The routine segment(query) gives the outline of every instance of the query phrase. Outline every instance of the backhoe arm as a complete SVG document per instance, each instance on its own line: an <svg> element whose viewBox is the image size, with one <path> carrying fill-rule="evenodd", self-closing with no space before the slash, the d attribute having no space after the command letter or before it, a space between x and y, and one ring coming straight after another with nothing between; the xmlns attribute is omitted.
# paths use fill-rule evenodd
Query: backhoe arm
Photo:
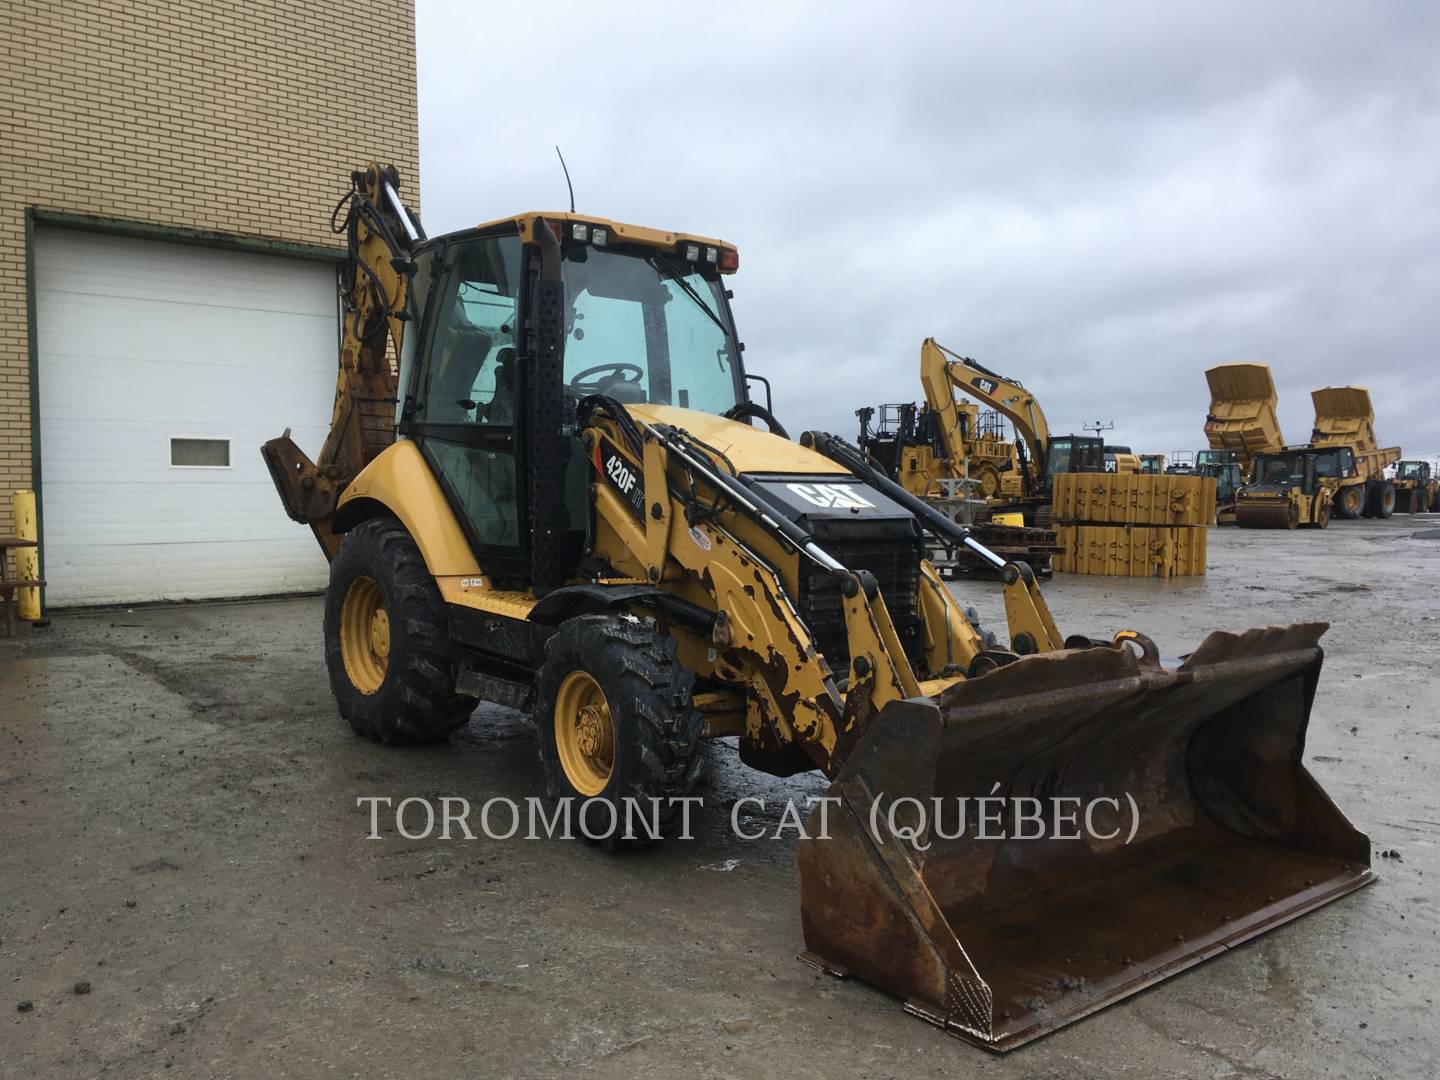
<svg viewBox="0 0 1440 1080"><path fill-rule="evenodd" d="M352 187L332 216L332 230L346 233L348 252L341 279L342 322L336 392L329 433L314 462L285 434L264 444L261 451L289 517L310 526L328 557L333 557L341 538L328 527L340 493L369 462L394 441L397 369L407 312L411 245L424 237L417 220L400 200L395 167L376 163L351 175Z"/></svg>

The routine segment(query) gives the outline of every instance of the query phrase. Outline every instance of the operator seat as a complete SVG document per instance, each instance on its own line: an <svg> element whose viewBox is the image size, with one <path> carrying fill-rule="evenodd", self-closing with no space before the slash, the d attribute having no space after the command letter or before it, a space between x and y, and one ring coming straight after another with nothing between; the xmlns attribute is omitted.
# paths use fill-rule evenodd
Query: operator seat
<svg viewBox="0 0 1440 1080"><path fill-rule="evenodd" d="M496 354L495 381L495 389L491 400L484 408L485 419L489 424L510 425L514 422L516 359L516 349L507 346L498 350Z"/></svg>

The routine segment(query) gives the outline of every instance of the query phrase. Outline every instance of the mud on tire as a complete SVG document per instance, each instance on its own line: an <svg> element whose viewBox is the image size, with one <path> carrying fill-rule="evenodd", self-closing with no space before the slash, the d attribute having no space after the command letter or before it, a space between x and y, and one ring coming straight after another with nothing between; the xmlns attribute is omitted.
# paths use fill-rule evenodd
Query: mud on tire
<svg viewBox="0 0 1440 1080"><path fill-rule="evenodd" d="M448 639L448 618L443 600L414 540L395 518L383 517L362 522L347 534L331 566L324 616L325 653L331 686L340 712L357 733L386 744L399 745L440 741L465 723L477 703L471 698L454 693L455 667ZM378 587L389 628L389 655L379 687L368 693L357 687L346 667L341 638L342 608L352 587L366 579Z"/></svg>
<svg viewBox="0 0 1440 1080"><path fill-rule="evenodd" d="M660 799L659 832L664 837L680 820L682 807L666 805L668 800L690 794L699 778L703 759L697 750L704 723L692 700L694 677L677 659L675 638L658 633L653 624L624 616L587 615L565 621L547 643L533 714L548 796L571 799L573 834L608 851L649 843L652 799ZM613 753L608 777L599 793L581 791L568 775L557 741L556 704L563 684L575 672L587 673L601 690L610 713ZM581 831L579 814L588 799L608 801L616 810L617 829L607 832L611 817L595 808L585 814L586 831ZM633 836L625 837L625 800L634 800Z"/></svg>

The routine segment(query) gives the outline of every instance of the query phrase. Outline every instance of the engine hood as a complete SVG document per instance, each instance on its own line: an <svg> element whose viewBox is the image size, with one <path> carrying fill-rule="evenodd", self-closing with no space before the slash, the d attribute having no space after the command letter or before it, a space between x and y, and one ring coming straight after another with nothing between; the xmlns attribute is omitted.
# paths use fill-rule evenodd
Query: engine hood
<svg viewBox="0 0 1440 1080"><path fill-rule="evenodd" d="M660 423L682 429L725 455L738 473L743 475L850 476L845 468L826 457L789 440L752 426L700 411L658 404L633 404L625 407L634 416L649 423Z"/></svg>

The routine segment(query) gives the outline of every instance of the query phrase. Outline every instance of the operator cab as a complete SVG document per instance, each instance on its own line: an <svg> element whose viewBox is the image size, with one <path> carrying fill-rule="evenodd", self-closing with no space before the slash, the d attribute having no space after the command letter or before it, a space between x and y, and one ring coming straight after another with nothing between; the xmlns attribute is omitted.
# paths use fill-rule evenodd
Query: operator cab
<svg viewBox="0 0 1440 1080"><path fill-rule="evenodd" d="M1279 493L1298 487L1303 494L1312 495L1319 493L1321 479L1348 479L1356 474L1353 451L1347 447L1339 447L1318 449L1306 446L1257 456L1252 466L1252 483L1248 486L1258 493Z"/></svg>
<svg viewBox="0 0 1440 1080"><path fill-rule="evenodd" d="M483 564L498 578L528 579L531 565L532 505L559 498L561 562L573 566L583 550L589 525L589 467L578 439L577 406L587 396L602 395L625 405L658 404L718 414L769 416L750 402L723 276L738 269L738 251L722 242L566 214L520 215L421 242L413 251L408 325L400 360L398 430L418 443ZM557 429L564 449L556 458L553 432ZM539 487L524 480L543 472Z"/></svg>
<svg viewBox="0 0 1440 1080"><path fill-rule="evenodd" d="M1104 443L1099 437L1071 435L1053 437L1049 440L1045 465L1045 491L1047 495L1053 494L1053 476L1062 473L1087 473L1108 471Z"/></svg>

